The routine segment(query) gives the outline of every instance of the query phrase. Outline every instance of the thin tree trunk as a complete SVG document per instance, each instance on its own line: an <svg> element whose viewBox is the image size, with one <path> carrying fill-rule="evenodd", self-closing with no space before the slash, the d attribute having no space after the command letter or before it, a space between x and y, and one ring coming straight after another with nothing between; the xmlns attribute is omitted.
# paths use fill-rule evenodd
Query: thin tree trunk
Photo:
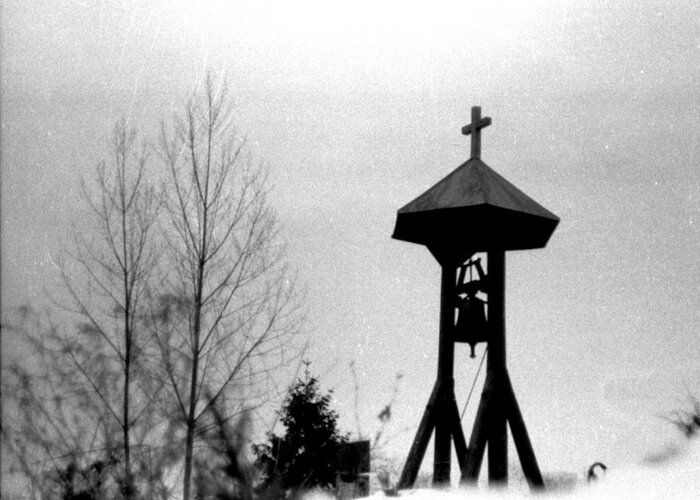
<svg viewBox="0 0 700 500"><path fill-rule="evenodd" d="M125 483L123 486L124 497L128 499L132 498L134 491L131 464L130 435L131 424L130 421L130 401L131 365L132 361L131 356L132 339L131 330L129 323L130 317L128 306L125 312L125 337L126 341L125 352L125 358L123 400L123 420L122 424L124 453L124 471L125 475L124 479Z"/></svg>
<svg viewBox="0 0 700 500"><path fill-rule="evenodd" d="M132 499L132 478L130 450L130 417L129 413L131 357L132 338L131 323L131 289L130 276L133 271L130 265L127 242L127 221L126 184L126 170L121 175L120 197L121 207L122 251L123 269L124 305L124 341L125 345L124 362L123 414L122 423L124 454L124 465L125 473L123 489L125 498Z"/></svg>
<svg viewBox="0 0 700 500"><path fill-rule="evenodd" d="M202 296L204 272L204 260L201 256L198 268L197 287L195 301L193 332L192 359L190 394L186 428L185 459L184 470L183 500L190 500L193 455L193 451L196 417L197 390L200 349L201 312L202 308ZM204 216L206 222L206 212Z"/></svg>
<svg viewBox="0 0 700 500"><path fill-rule="evenodd" d="M123 423L122 427L123 433L124 453L125 484L123 489L125 498L129 499L133 496L132 473L131 469L130 448L129 396L130 392L130 382L131 346L127 343L125 361L125 369L123 403Z"/></svg>

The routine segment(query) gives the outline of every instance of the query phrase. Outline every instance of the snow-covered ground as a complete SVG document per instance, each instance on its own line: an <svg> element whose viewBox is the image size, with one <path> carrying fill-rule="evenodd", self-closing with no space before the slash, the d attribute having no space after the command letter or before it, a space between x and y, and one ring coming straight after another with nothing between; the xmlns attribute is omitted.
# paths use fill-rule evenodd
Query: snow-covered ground
<svg viewBox="0 0 700 500"><path fill-rule="evenodd" d="M636 499L654 499L693 500L700 499L700 439L694 439L686 446L671 453L660 453L655 460L647 460L644 464L615 470L610 467L606 476L595 482L588 484L584 483L567 492L559 491L533 495L521 491L490 491L486 488L476 489L453 489L446 491L438 491L427 489L409 490L399 492L399 498L410 500L454 500L466 498L473 499L502 499L532 497L547 499L554 498L562 498L574 500L601 499L629 500ZM325 496L317 494L309 494L306 500L328 500ZM382 491L369 496L370 500L377 500L387 498Z"/></svg>

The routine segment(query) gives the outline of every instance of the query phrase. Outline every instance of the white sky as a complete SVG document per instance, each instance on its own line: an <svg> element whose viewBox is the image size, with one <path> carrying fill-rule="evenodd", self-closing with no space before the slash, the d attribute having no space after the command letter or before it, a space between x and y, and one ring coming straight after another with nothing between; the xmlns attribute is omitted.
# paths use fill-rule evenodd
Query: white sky
<svg viewBox="0 0 700 500"><path fill-rule="evenodd" d="M272 166L277 207L290 245L290 257L309 286L311 357L325 387L333 387L344 427L355 431L349 361L356 360L361 386L361 424L366 434L376 427L374 418L390 395L395 373L404 373L395 415L395 430L412 427L395 441L396 456L404 458L435 379L440 270L426 249L390 239L397 210L465 161L470 143L459 133L472 105L481 105L494 124L482 133L484 161L563 220L546 249L507 255L507 307L509 371L542 469L579 471L597 459L610 464L633 461L676 435L658 415L682 405L687 391L700 395L700 262L700 169L700 9L696 2L579 1L575 2L347 2L343 8L323 2L132 1L9 1L2 5L2 313L23 302L42 303L42 289L54 287L61 239L81 212L78 183L103 156L112 123L123 114L149 131L180 102L208 68L229 74L240 113L239 122L258 155ZM460 407L477 367L460 348L456 372Z"/></svg>

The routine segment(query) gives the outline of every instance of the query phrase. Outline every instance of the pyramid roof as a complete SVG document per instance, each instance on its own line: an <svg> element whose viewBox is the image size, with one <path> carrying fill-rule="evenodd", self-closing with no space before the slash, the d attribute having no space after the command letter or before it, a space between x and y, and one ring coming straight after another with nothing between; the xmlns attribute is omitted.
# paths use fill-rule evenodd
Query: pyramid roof
<svg viewBox="0 0 700 500"><path fill-rule="evenodd" d="M468 258L474 252L492 249L511 250L544 247L559 221L558 217L525 194L483 162L479 157L469 160L398 211L393 238L426 245L434 252L444 253L448 247L451 254L459 254L458 258Z"/></svg>

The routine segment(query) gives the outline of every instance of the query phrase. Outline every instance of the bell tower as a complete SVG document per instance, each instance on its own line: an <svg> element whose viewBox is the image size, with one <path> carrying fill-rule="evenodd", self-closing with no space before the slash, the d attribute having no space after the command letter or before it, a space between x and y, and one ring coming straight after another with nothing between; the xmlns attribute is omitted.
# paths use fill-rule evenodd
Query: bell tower
<svg viewBox="0 0 700 500"><path fill-rule="evenodd" d="M505 307L505 251L544 248L560 219L530 198L481 161L481 130L491 124L491 118L481 118L481 107L472 109L472 122L462 128L463 135L471 135L471 156L469 160L398 211L393 238L426 246L441 266L441 290L437 378L403 469L398 489L413 487L431 435L434 431L433 485L449 485L451 469L451 447L454 443L463 482L477 482L487 443L489 483L507 483L507 426L509 426L524 473L531 488L543 488L544 482L511 383L506 364ZM454 357L455 341L470 344L473 358L474 346L480 342L487 342L487 375L468 446L463 432L454 391ZM479 252L487 255L487 273L474 255ZM468 273L473 279L465 280Z"/></svg>

